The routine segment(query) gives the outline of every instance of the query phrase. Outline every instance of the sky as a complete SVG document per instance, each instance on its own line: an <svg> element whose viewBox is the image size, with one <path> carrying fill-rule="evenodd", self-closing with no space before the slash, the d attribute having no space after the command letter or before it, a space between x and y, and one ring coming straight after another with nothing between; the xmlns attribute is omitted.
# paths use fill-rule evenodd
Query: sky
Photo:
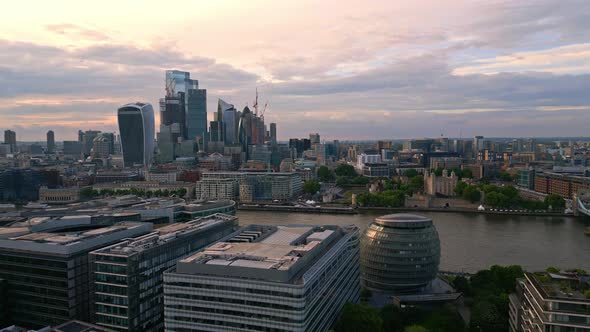
<svg viewBox="0 0 590 332"><path fill-rule="evenodd" d="M590 136L590 3L586 0L485 1L399 0L177 0L173 1L125 0L80 1L76 0L21 0L4 3L0 12L0 129L15 129L18 140L43 140L48 129L54 129L57 141L75 139L78 129L117 131L116 111L119 106L134 101L151 102L158 114L158 99L164 95L164 71L168 69L188 70L208 92L208 111L211 119L219 97L241 109L252 104L258 87L261 104L268 102L266 122L276 122L279 140L304 136L318 131L324 139L359 139L435 137L508 136Z"/></svg>

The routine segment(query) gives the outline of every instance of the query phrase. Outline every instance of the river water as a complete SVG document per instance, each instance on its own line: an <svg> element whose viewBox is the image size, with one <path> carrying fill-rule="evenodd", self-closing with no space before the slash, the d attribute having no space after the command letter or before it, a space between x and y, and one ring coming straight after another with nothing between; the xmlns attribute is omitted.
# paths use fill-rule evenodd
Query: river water
<svg viewBox="0 0 590 332"><path fill-rule="evenodd" d="M432 219L438 231L441 242L441 270L452 271L474 272L495 265L520 265L528 271L544 270L547 266L555 266L563 269L574 268L581 268L590 272L590 237L584 235L584 228L590 225L590 218L521 216L469 214L461 213L434 213L422 212L418 213ZM237 215L242 225L253 224L277 225L286 224L341 225L355 224L363 229L376 217L385 213L370 212L354 215L316 214L252 211L238 211Z"/></svg>

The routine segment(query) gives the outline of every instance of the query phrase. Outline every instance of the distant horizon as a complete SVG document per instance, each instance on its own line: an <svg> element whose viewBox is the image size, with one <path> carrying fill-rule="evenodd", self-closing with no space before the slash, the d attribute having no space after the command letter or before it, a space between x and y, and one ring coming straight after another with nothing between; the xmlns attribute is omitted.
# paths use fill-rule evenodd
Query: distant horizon
<svg viewBox="0 0 590 332"><path fill-rule="evenodd" d="M590 140L590 136L528 136L525 137L509 136L500 137L484 136L484 140L496 140L519 139L534 139L547 141L584 140ZM357 139L333 138L324 139L319 132L322 141L333 141L337 140L341 143L354 142L365 143L369 143L381 141L388 141L401 143L405 141L423 139L436 139L442 137L424 137L424 136L409 138L410 137L400 138L380 138L356 140ZM17 144L46 143L46 139L40 140L26 140L28 141L18 140L18 131L17 134ZM446 138L450 140L470 140L475 137L447 137L445 136L441 138ZM57 134L55 140L56 144L63 144L64 141L77 141L77 137L73 137L72 139L57 140ZM277 143L288 143L290 139L279 139ZM307 136L301 136L299 137L290 137L300 139L309 137ZM0 140L3 144L3 135ZM108 132L112 134L117 132ZM93 130L92 128L87 130Z"/></svg>

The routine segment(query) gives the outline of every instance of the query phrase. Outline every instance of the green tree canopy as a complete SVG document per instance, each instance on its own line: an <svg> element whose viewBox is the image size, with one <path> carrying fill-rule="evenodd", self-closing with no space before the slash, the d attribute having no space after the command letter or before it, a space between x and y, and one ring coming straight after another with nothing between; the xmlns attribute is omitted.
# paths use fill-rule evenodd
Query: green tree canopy
<svg viewBox="0 0 590 332"><path fill-rule="evenodd" d="M335 330L338 332L365 332L370 331L379 332L383 332L383 321L378 313L374 308L367 304L360 304L346 303L343 307L338 321L337 321Z"/></svg>
<svg viewBox="0 0 590 332"><path fill-rule="evenodd" d="M413 325L406 327L404 330L404 332L429 332L429 330L422 326L418 325Z"/></svg>
<svg viewBox="0 0 590 332"><path fill-rule="evenodd" d="M339 164L335 169L335 174L338 176L353 177L357 176L357 174L353 166L348 164Z"/></svg>
<svg viewBox="0 0 590 332"><path fill-rule="evenodd" d="M544 201L547 206L551 206L552 209L564 209L565 207L565 201L561 196L554 194L548 194L550 195L546 196Z"/></svg>
<svg viewBox="0 0 590 332"><path fill-rule="evenodd" d="M454 190L455 192L458 196L462 196L465 189L469 186L466 182L462 181L458 181L458 182Z"/></svg>
<svg viewBox="0 0 590 332"><path fill-rule="evenodd" d="M311 194L314 194L318 192L319 191L321 187L319 182L317 181L311 180L304 182L304 192Z"/></svg>
<svg viewBox="0 0 590 332"><path fill-rule="evenodd" d="M463 191L462 197L466 200L470 201L472 203L478 202L481 198L481 194L479 190L476 186L470 186L466 188Z"/></svg>
<svg viewBox="0 0 590 332"><path fill-rule="evenodd" d="M409 169L405 171L404 170L403 175L404 175L409 178L412 178L420 174L414 169Z"/></svg>
<svg viewBox="0 0 590 332"><path fill-rule="evenodd" d="M320 166L318 170L318 177L320 181L325 182L329 182L335 179L334 174L327 166Z"/></svg>

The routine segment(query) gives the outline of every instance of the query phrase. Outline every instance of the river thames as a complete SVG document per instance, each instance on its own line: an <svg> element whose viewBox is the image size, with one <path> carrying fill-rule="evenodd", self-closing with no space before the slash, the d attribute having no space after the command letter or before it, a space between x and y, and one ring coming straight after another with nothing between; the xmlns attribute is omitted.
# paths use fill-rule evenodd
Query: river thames
<svg viewBox="0 0 590 332"><path fill-rule="evenodd" d="M520 265L528 271L544 270L547 266L555 266L563 269L580 268L590 271L590 237L584 235L584 228L590 225L590 218L524 216L490 215L459 213L438 213L420 212L419 214L433 219L441 241L441 270L463 272L474 272L495 265ZM237 215L242 225L253 224L277 225L286 224L341 225L357 225L363 230L375 217L385 213L371 212L353 215L292 213L253 211L238 211Z"/></svg>

